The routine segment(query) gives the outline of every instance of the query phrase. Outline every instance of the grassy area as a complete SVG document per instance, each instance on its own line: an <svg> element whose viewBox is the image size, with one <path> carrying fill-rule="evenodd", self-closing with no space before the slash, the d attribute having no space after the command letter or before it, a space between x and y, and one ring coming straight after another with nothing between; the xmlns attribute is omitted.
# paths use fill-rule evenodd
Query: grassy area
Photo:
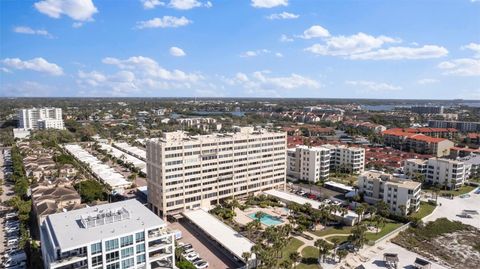
<svg viewBox="0 0 480 269"><path fill-rule="evenodd" d="M335 234L346 234L346 235L350 234L353 227L344 226L340 228L333 227L318 231L314 231L310 232L318 236L323 236Z"/></svg>
<svg viewBox="0 0 480 269"><path fill-rule="evenodd" d="M418 211L410 215L410 216L415 217L417 217L421 219L428 215L432 213L436 206L426 202L420 202L420 207Z"/></svg>
<svg viewBox="0 0 480 269"><path fill-rule="evenodd" d="M300 269L318 269L318 249L314 247L310 246L306 247L302 250L302 262L295 268Z"/></svg>
<svg viewBox="0 0 480 269"><path fill-rule="evenodd" d="M403 225L402 223L392 222L387 222L386 221L385 226L382 227L380 232L376 233L366 233L365 237L368 241L369 240L375 241Z"/></svg>
<svg viewBox="0 0 480 269"><path fill-rule="evenodd" d="M331 241L335 238L337 238L339 243L340 244L343 242L348 240L348 235L344 235L346 236L331 236L324 238L327 240L331 242L333 242Z"/></svg>
<svg viewBox="0 0 480 269"><path fill-rule="evenodd" d="M282 250L282 258L278 261L278 265L279 264L284 260L289 258L290 253L297 251L298 248L304 244L303 242L295 238L291 238L289 242L286 247Z"/></svg>
<svg viewBox="0 0 480 269"><path fill-rule="evenodd" d="M471 186L465 185L456 190L444 190L440 191L440 195L451 195L458 196L463 194L468 193L476 188L475 186Z"/></svg>

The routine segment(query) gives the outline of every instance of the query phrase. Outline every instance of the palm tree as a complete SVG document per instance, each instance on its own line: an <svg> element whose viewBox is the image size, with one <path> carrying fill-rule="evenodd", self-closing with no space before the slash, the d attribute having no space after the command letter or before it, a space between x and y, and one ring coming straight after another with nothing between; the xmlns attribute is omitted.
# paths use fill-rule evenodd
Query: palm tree
<svg viewBox="0 0 480 269"><path fill-rule="evenodd" d="M338 251L337 254L339 258L339 262L341 262L343 258L344 258L348 255L348 251L344 249L342 249Z"/></svg>
<svg viewBox="0 0 480 269"><path fill-rule="evenodd" d="M292 262L293 260L294 266L295 269L297 265L300 262L302 257L301 256L299 252L295 251L295 252L290 253L289 257Z"/></svg>
<svg viewBox="0 0 480 269"><path fill-rule="evenodd" d="M359 216L359 221L358 219L359 223L363 218L363 215L366 209L365 208L362 204L358 204L360 205L357 205L355 209L355 213Z"/></svg>
<svg viewBox="0 0 480 269"><path fill-rule="evenodd" d="M242 254L242 258L243 258L246 264L246 269L250 268L249 267L249 263L248 263L251 256L251 253L249 252L243 252Z"/></svg>
<svg viewBox="0 0 480 269"><path fill-rule="evenodd" d="M292 261L290 259L286 259L284 260L279 264L280 268L285 269L291 269L292 265Z"/></svg>
<svg viewBox="0 0 480 269"><path fill-rule="evenodd" d="M317 247L319 252L319 256L318 257L319 261L325 262L325 257L328 253L330 249L330 245L326 240L322 239L317 239L314 243L315 247Z"/></svg>
<svg viewBox="0 0 480 269"><path fill-rule="evenodd" d="M340 241L339 238L335 237L330 240L333 244L333 248L334 252L333 254L334 256L334 260L337 253L337 248Z"/></svg>
<svg viewBox="0 0 480 269"><path fill-rule="evenodd" d="M399 207L398 207L401 212L402 217L403 216L406 215L406 206L404 205L399 205Z"/></svg>

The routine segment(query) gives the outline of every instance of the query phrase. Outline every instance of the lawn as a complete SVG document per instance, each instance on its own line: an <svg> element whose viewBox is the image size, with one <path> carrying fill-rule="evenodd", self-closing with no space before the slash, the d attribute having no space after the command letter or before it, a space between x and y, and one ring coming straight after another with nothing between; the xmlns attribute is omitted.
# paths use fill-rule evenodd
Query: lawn
<svg viewBox="0 0 480 269"><path fill-rule="evenodd" d="M318 249L314 247L310 246L306 247L302 250L302 262L295 268L300 269L317 269L319 268L318 263Z"/></svg>
<svg viewBox="0 0 480 269"><path fill-rule="evenodd" d="M291 238L289 242L286 247L282 250L282 258L278 261L278 265L279 264L284 260L289 258L290 253L297 251L298 248L303 245L303 242L295 238Z"/></svg>
<svg viewBox="0 0 480 269"><path fill-rule="evenodd" d="M440 191L440 195L451 195L458 196L463 194L468 193L475 189L477 187L473 186L464 185L457 190L444 190Z"/></svg>
<svg viewBox="0 0 480 269"><path fill-rule="evenodd" d="M420 219L422 219L426 216L432 213L436 206L426 202L420 202L420 207L418 211L410 215L412 217L416 217Z"/></svg>
<svg viewBox="0 0 480 269"><path fill-rule="evenodd" d="M348 226L344 226L340 228L333 227L331 228L327 228L323 230L317 231L310 232L318 236L323 236L335 234L346 234L346 235L350 234L353 227Z"/></svg>
<svg viewBox="0 0 480 269"><path fill-rule="evenodd" d="M403 225L402 223L392 222L387 222L386 221L385 226L382 227L380 232L376 233L367 233L365 234L365 238L368 240L374 241L379 239L385 235L389 233Z"/></svg>
<svg viewBox="0 0 480 269"><path fill-rule="evenodd" d="M338 241L340 245L341 243L348 240L348 235L344 235L346 236L330 236L325 238L327 241L332 242L333 239L336 238L340 241Z"/></svg>

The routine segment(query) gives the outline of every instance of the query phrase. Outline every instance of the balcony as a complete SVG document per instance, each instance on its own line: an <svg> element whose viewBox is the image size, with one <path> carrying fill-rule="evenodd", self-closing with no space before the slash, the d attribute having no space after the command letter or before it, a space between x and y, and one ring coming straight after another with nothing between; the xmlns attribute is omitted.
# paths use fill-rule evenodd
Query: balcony
<svg viewBox="0 0 480 269"><path fill-rule="evenodd" d="M170 257L173 253L173 251L166 251L162 250L160 251L159 251L152 253L149 254L149 261L152 262L166 259Z"/></svg>
<svg viewBox="0 0 480 269"><path fill-rule="evenodd" d="M157 239L164 236L169 234L170 233L167 229L163 228L159 228L157 229L148 231L148 239L150 240Z"/></svg>
<svg viewBox="0 0 480 269"><path fill-rule="evenodd" d="M163 248L168 247L172 245L172 241L170 240L162 239L164 240L157 240L149 242L148 249L149 247L149 251L153 251L158 250Z"/></svg>
<svg viewBox="0 0 480 269"><path fill-rule="evenodd" d="M83 254L79 254L81 255L67 257L54 261L50 264L51 266L51 268L58 268L67 265L83 261L84 260L87 258L87 254L85 253Z"/></svg>

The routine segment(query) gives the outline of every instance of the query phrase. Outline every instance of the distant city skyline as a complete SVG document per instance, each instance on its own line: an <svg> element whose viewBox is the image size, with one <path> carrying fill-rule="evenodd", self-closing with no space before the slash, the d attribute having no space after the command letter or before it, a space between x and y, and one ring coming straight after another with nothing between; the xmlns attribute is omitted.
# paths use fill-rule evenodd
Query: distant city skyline
<svg viewBox="0 0 480 269"><path fill-rule="evenodd" d="M480 99L480 1L473 0L429 1L316 1L282 0L217 1L193 0L134 0L117 2L94 0L37 0L33 1L0 1L0 96L29 97L261 97L315 98Z"/></svg>

